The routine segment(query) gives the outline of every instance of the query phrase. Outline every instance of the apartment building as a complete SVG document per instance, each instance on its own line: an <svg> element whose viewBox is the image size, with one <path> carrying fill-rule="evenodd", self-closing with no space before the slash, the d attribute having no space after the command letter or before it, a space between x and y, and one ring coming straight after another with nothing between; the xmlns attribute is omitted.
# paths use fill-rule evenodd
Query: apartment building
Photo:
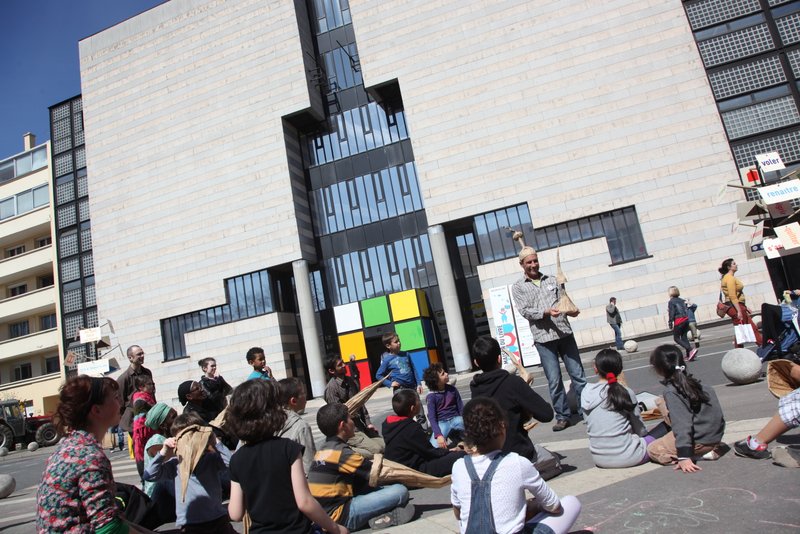
<svg viewBox="0 0 800 534"><path fill-rule="evenodd" d="M24 136L24 151L0 161L0 278L0 397L18 399L24 402L28 413L40 415L52 413L57 403L58 389L63 376L60 351L61 339L58 323L58 296L55 288L56 262L52 238L50 143L35 145L35 138L31 133Z"/></svg>

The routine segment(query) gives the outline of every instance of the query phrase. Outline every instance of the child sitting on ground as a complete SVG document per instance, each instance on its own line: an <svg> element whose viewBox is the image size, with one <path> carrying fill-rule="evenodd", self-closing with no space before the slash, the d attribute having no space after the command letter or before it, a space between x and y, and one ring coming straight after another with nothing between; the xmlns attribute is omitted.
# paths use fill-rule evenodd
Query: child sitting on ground
<svg viewBox="0 0 800 534"><path fill-rule="evenodd" d="M420 410L420 399L414 390L398 390L392 400L392 406L396 415L389 415L383 423L383 433L386 444L385 458L402 464L414 469L437 477L441 477L451 474L453 464L464 455L464 451L451 451L433 446L421 426L413 418Z"/></svg>
<svg viewBox="0 0 800 534"><path fill-rule="evenodd" d="M687 372L682 353L677 346L668 344L659 346L651 353L650 363L657 374L663 378L662 382L666 387L664 394L664 405L660 407L666 423L671 426L671 431L648 445L647 451L652 461L663 465L674 464L676 469L689 473L703 470L693 461L697 457L707 460L715 460L719 457L718 450L725 428L725 422L719 402L713 389L702 385L700 381Z"/></svg>
<svg viewBox="0 0 800 534"><path fill-rule="evenodd" d="M132 397L133 417L132 430L134 457L140 478L143 476L144 466L144 451L146 443L155 432L145 425L146 416L151 407L156 404L155 395L155 385L151 376L145 374L141 374L134 377L134 383L136 390Z"/></svg>
<svg viewBox="0 0 800 534"><path fill-rule="evenodd" d="M347 529L340 527L329 517L310 493L302 463L303 446L291 440L275 436L284 424L287 412L281 408L279 387L274 381L253 380L243 382L233 391L228 409L226 425L245 442L231 458L231 496L229 506L230 517L235 521L241 521L246 510L252 522L249 532L265 532L308 534L319 531L312 526L313 521L328 532L347 534Z"/></svg>
<svg viewBox="0 0 800 534"><path fill-rule="evenodd" d="M200 417L192 413L184 413L176 418L171 428L172 437L165 440L161 448L145 472L145 479L151 481L174 480L176 524L185 534L204 534L208 532L218 532L222 534L235 534L228 517L228 510L223 504L223 490L220 475L228 469L231 453L216 437L211 430ZM186 447L181 443L179 448L179 441L186 440Z"/></svg>
<svg viewBox="0 0 800 534"><path fill-rule="evenodd" d="M600 380L596 383L586 385L581 395L581 405L587 425L587 432L589 436L589 448L595 465L604 468L621 468L634 466L648 462L647 445L666 434L668 429L664 423L657 425L649 435L641 417L635 393L618 380L623 370L622 358L615 349L602 349L595 358L594 367Z"/></svg>
<svg viewBox="0 0 800 534"><path fill-rule="evenodd" d="M270 367L266 365L265 351L259 347L251 347L246 354L247 363L252 366L253 370L248 376L246 380L256 379L273 380L274 378Z"/></svg>
<svg viewBox="0 0 800 534"><path fill-rule="evenodd" d="M317 413L317 425L327 439L315 456L315 460L307 479L312 493L332 519L352 530L357 530L369 524L372 528L383 528L409 522L414 514L414 506L408 502L409 497L408 490L401 483L375 488L368 487L372 462L352 450L346 443L354 434L354 423L348 412L347 407L340 403L331 403L320 408Z"/></svg>
<svg viewBox="0 0 800 534"><path fill-rule="evenodd" d="M507 423L500 405L491 398L477 397L468 402L464 408L465 436L467 443L477 448L477 454L460 459L453 467L451 492L451 502L462 534L496 533L501 534L540 532L566 533L578 517L581 506L577 498L570 496L560 499L541 477L529 460L513 452L503 453L501 449L506 441ZM534 495L535 501L526 502L525 489Z"/></svg>
<svg viewBox="0 0 800 534"><path fill-rule="evenodd" d="M463 404L460 394L456 388L448 383L449 376L440 363L432 363L423 373L423 378L430 392L426 398L432 435L430 441L433 446L444 449L448 448L448 438L454 443L459 442L464 428L462 416Z"/></svg>
<svg viewBox="0 0 800 534"><path fill-rule="evenodd" d="M303 447L302 462L305 475L309 472L316 452L316 448L311 427L299 415L304 413L307 401L307 393L304 385L297 377L289 377L279 381L280 399L280 405L286 413L286 421L278 432L277 436L292 440Z"/></svg>

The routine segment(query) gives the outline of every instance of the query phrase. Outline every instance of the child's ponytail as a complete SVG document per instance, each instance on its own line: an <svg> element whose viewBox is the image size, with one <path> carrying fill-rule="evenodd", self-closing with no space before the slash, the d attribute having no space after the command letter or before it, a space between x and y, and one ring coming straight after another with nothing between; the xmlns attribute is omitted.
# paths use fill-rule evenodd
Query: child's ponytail
<svg viewBox="0 0 800 534"><path fill-rule="evenodd" d="M595 366L600 376L608 382L606 405L610 410L624 414L633 412L635 407L626 388L616 380L622 372L622 358L616 350L610 349L603 349L597 355L595 359Z"/></svg>
<svg viewBox="0 0 800 534"><path fill-rule="evenodd" d="M680 394L688 399L692 408L697 409L701 404L709 401L709 397L702 389L701 382L686 371L686 365L683 359L683 351L677 346L671 344L659 345L651 354L650 363L658 374L664 378L664 383L671 383Z"/></svg>

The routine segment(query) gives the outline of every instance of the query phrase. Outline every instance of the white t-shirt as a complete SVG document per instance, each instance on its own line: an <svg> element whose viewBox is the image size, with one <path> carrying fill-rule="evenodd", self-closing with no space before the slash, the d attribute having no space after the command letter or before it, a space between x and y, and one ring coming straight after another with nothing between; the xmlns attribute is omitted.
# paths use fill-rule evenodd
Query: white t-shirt
<svg viewBox="0 0 800 534"><path fill-rule="evenodd" d="M502 459L496 469L491 483L491 502L495 526L497 534L513 534L522 530L525 523L526 501L525 490L531 491L543 509L556 509L559 503L559 499L555 492L549 487L529 460L511 452ZM463 457L455 463L452 470L451 501L454 507L460 508L460 529L462 534L466 531L470 508L471 490L471 481ZM500 451L494 451L485 455L476 455L471 458L476 472L481 479L487 470L491 461Z"/></svg>

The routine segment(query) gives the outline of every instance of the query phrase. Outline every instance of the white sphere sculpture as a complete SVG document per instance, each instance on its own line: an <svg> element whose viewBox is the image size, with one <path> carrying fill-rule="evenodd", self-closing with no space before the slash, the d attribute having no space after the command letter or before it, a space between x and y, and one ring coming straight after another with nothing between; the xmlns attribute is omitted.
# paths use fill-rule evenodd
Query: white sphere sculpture
<svg viewBox="0 0 800 534"><path fill-rule="evenodd" d="M624 348L627 353L633 353L637 351L638 349L638 343L634 340L627 340L624 344Z"/></svg>
<svg viewBox="0 0 800 534"><path fill-rule="evenodd" d="M0 447L0 457L4 457L8 455L9 453L9 449L6 447Z"/></svg>
<svg viewBox="0 0 800 534"><path fill-rule="evenodd" d="M762 370L762 363L758 355L749 349L739 348L735 348L726 353L721 362L722 373L733 383L742 385L752 383L760 378Z"/></svg>
<svg viewBox="0 0 800 534"><path fill-rule="evenodd" d="M37 442L34 441L34 442L29 443L27 446L27 450L31 452L38 450L39 446Z"/></svg>
<svg viewBox="0 0 800 534"><path fill-rule="evenodd" d="M3 499L12 494L16 487L16 481L14 477L10 475L6 474L0 474L0 499Z"/></svg>

